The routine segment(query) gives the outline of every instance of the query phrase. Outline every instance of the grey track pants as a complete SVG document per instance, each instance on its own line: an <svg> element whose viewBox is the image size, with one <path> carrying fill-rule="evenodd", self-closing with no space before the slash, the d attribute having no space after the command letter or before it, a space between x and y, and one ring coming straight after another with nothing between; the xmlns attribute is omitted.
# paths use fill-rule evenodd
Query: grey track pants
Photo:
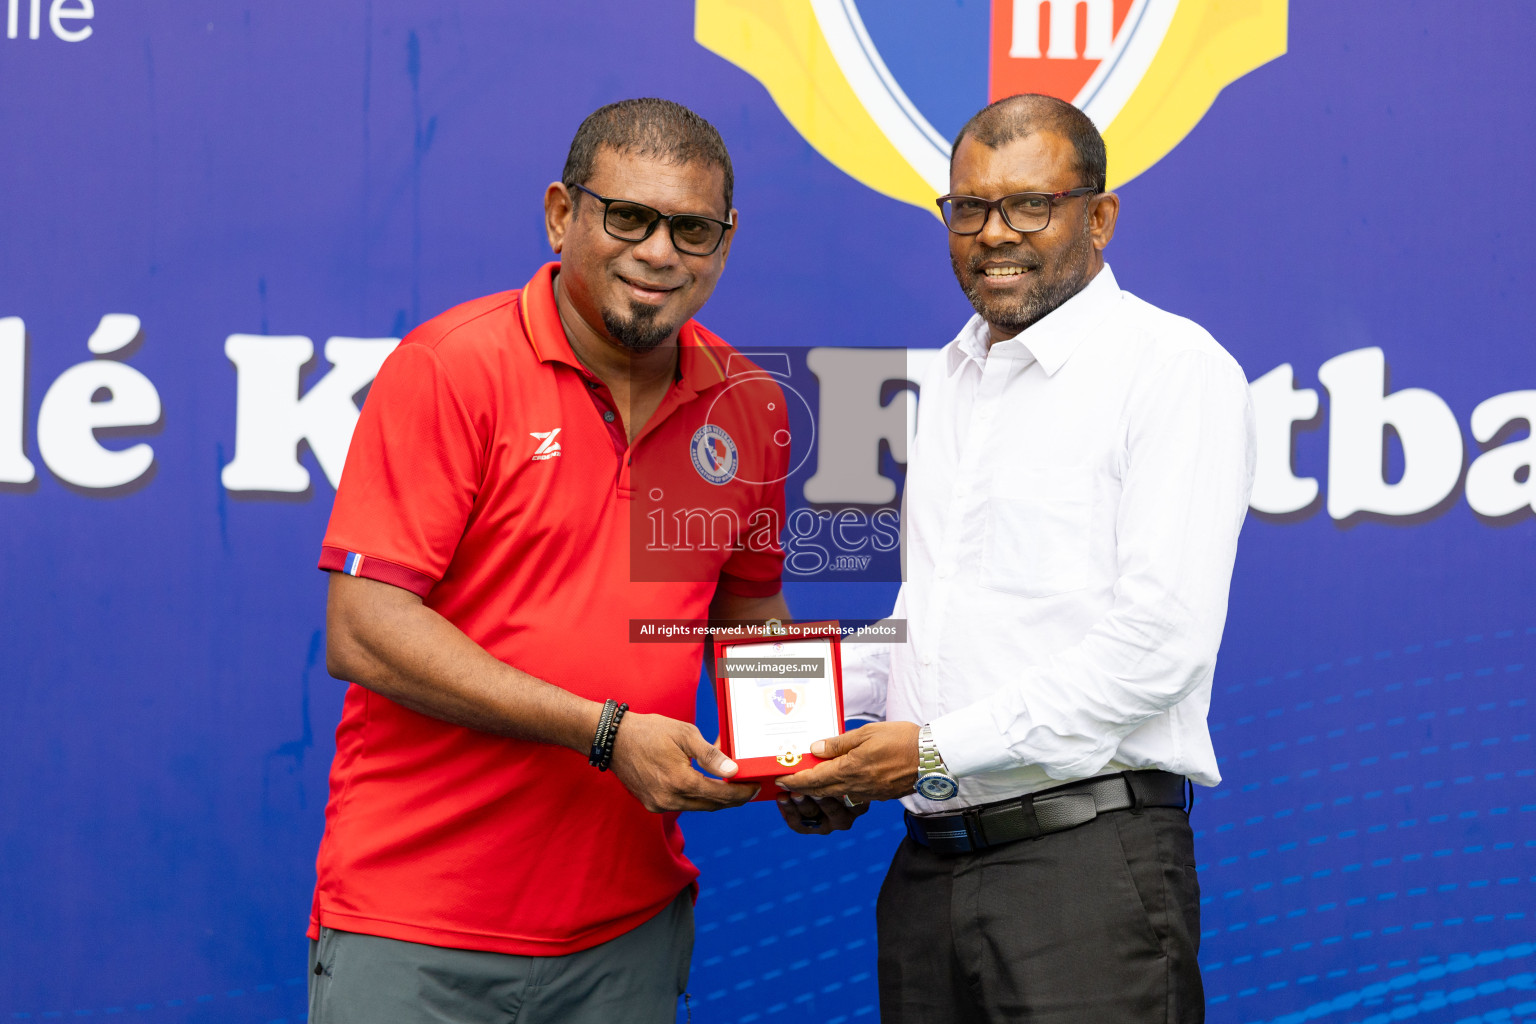
<svg viewBox="0 0 1536 1024"><path fill-rule="evenodd" d="M310 1024L538 1024L557 1021L567 1024L671 1024L676 1020L677 1000L686 987L694 937L693 905L687 890L655 917L627 933L595 947L565 956L536 957L453 949L328 929L310 944Z"/></svg>

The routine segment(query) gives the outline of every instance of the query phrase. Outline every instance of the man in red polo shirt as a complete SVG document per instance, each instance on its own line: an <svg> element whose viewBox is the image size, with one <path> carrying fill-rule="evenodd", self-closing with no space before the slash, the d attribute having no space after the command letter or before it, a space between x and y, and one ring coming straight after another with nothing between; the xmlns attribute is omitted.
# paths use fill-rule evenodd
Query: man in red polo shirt
<svg viewBox="0 0 1536 1024"><path fill-rule="evenodd" d="M546 230L560 261L541 268L524 288L468 302L413 330L381 368L354 435L319 563L329 571L328 668L350 685L340 725L311 921L311 1021L320 1024L432 1021L672 1021L691 957L694 866L685 857L675 812L737 806L755 791L696 772L689 759L727 779L737 769L691 725L703 643L631 643L631 619L785 618L776 530L752 543L737 534L658 553L639 572L644 506L669 503L744 524L765 512L781 523L788 456L782 395L762 374L731 380L745 363L693 320L720 278L734 233L731 161L716 130L683 106L651 98L614 104L591 114L576 133L562 179L545 191Z"/></svg>

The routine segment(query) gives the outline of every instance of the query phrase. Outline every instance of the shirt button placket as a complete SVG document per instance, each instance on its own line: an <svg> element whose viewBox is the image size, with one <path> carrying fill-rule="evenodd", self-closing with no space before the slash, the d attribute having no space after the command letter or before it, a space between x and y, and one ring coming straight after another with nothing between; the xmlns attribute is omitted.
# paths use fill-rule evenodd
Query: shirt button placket
<svg viewBox="0 0 1536 1024"><path fill-rule="evenodd" d="M933 666L936 652L942 647L950 600L960 564L961 544L973 511L974 495L980 487L978 477L984 455L990 442L989 431L1010 368L1008 359L995 357L987 359L971 406L964 450L956 473L952 495L948 505L942 543L935 566L936 583L930 603L932 630L920 659L924 667Z"/></svg>
<svg viewBox="0 0 1536 1024"><path fill-rule="evenodd" d="M965 446L954 480L954 485L946 513L942 542L935 566L936 581L930 602L932 631L919 660L925 668L933 665L936 651L942 647L950 600L958 571L961 541L966 531L967 515L977 483L976 479L996 400L1006 373L1002 359L989 359L983 368L982 380L976 391L970 411Z"/></svg>

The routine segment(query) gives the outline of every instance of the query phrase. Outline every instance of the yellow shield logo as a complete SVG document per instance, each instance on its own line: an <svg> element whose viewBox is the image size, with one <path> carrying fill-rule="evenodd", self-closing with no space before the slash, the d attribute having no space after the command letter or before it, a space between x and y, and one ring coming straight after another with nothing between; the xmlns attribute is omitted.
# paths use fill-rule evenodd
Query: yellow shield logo
<svg viewBox="0 0 1536 1024"><path fill-rule="evenodd" d="M950 138L967 115L994 99L1022 92L1042 92L1069 100L1087 112L1104 134L1109 154L1109 185L1116 188L1156 163L1188 134L1227 84L1286 52L1287 0L989 0L957 5L907 0L742 0L696 0L696 40L761 81L791 124L830 162L874 190L931 211L933 197L947 191Z"/></svg>

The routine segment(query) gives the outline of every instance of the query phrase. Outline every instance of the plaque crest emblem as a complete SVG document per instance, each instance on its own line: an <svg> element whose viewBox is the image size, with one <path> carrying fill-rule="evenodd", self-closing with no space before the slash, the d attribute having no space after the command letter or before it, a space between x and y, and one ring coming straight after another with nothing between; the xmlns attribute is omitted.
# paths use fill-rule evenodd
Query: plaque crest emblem
<svg viewBox="0 0 1536 1024"><path fill-rule="evenodd" d="M786 717L793 713L801 700L801 691L795 687L781 687L769 691L768 696L769 705L780 714Z"/></svg>

